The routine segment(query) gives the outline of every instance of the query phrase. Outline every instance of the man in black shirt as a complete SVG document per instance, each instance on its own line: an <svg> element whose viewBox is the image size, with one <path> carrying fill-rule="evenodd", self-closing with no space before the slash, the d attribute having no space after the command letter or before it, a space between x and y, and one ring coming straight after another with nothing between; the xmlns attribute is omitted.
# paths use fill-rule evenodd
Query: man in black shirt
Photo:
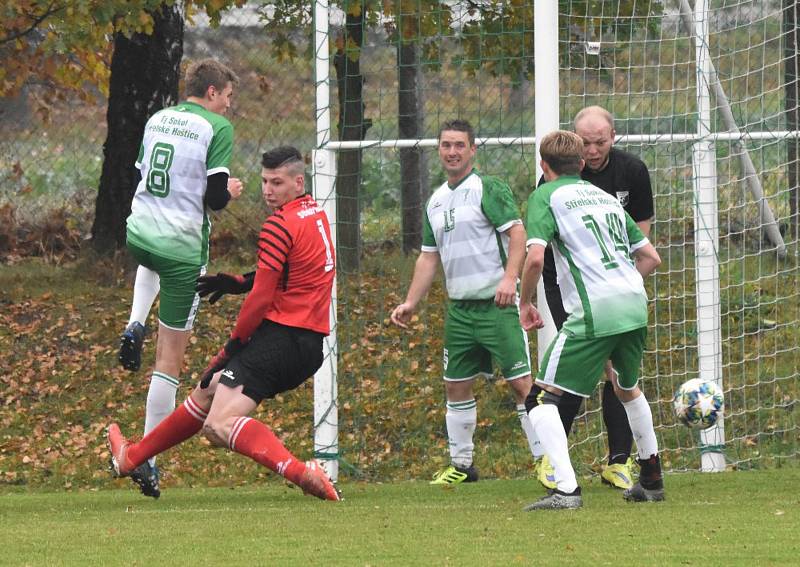
<svg viewBox="0 0 800 567"><path fill-rule="evenodd" d="M640 159L629 153L613 147L615 136L613 117L607 110L598 106L589 106L580 111L574 119L575 132L583 139L585 166L581 173L582 178L617 198L645 235L649 237L650 228L654 213L651 184L648 169ZM624 408L614 392L613 379L615 373L609 361L606 366L606 379L602 392L602 403L603 417L607 432L609 449L608 462L601 474L603 482L617 488L628 489L633 485L629 458L632 448L633 439ZM557 281L552 249L548 246L545 253L545 261L542 275L547 303L556 326L559 330L567 318ZM565 392L559 410L568 435L583 398ZM542 480L548 475L540 471L539 478L545 486L551 487ZM549 470L549 463L542 463L543 471Z"/></svg>

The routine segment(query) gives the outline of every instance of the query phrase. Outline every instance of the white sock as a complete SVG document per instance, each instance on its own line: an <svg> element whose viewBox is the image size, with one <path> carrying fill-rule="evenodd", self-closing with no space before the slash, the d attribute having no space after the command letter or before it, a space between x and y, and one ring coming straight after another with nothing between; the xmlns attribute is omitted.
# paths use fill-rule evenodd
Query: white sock
<svg viewBox="0 0 800 567"><path fill-rule="evenodd" d="M151 379L147 398L144 434L149 433L153 429L174 410L175 406L177 389L179 384L177 379L160 372L153 372ZM148 460L152 466L155 462L155 458Z"/></svg>
<svg viewBox="0 0 800 567"><path fill-rule="evenodd" d="M128 323L129 325L133 322L138 322L144 325L157 295L160 289L160 278L157 273L141 265L138 267L134 285L134 289L130 319Z"/></svg>
<svg viewBox="0 0 800 567"><path fill-rule="evenodd" d="M553 466L558 490L565 493L572 493L578 486L574 470L570 461L567 437L556 406L552 404L542 404L535 407L529 412L529 419L534 430Z"/></svg>
<svg viewBox="0 0 800 567"><path fill-rule="evenodd" d="M544 453L544 449L535 433L531 424L524 404L518 404L516 407L518 417L522 428L527 440L534 459L540 458Z"/></svg>
<svg viewBox="0 0 800 567"><path fill-rule="evenodd" d="M629 402L622 402L626 412L634 439L636 443L638 455L640 459L646 459L658 453L658 447L657 438L654 429L651 409L643 393L641 393L638 397Z"/></svg>
<svg viewBox="0 0 800 567"><path fill-rule="evenodd" d="M466 468L472 465L474 448L473 437L477 421L477 404L475 399L465 401L447 402L446 423L452 464L461 467Z"/></svg>

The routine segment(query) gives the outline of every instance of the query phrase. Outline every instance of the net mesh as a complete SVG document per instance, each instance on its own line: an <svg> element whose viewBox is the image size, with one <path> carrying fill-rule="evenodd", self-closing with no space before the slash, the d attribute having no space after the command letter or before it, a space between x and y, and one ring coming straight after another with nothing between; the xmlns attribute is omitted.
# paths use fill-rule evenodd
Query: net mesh
<svg viewBox="0 0 800 567"><path fill-rule="evenodd" d="M719 327L722 377L726 401L724 453L729 467L742 468L779 464L798 455L798 386L796 224L792 206L797 184L791 173L797 142L781 132L796 129L791 120L797 99L787 98L787 72L797 63L783 52L789 38L779 2L711 2L705 17L708 54L738 130L755 135L743 143L722 135L714 140L719 239L713 252L719 264ZM641 384L651 404L667 470L698 469L701 451L713 450L673 417L671 398L680 384L698 375L698 291L694 241L705 228L695 222L695 171L692 160L699 119L693 20L687 4L610 2L597 4L576 1L559 3L560 127L570 129L573 115L586 105L599 104L613 112L620 147L640 156L650 169L657 215L650 236L664 259L661 268L646 282L651 299L651 325ZM360 471L377 476L417 476L448 461L440 355L444 296L440 285L435 287L409 334L398 334L386 321L391 308L402 301L414 266L401 255L401 166L396 149L377 148L369 141L362 152L360 262L356 274L342 274L339 289L340 399L342 406L342 457ZM421 47L418 67L423 125L419 139L436 138L438 124L455 116L472 121L479 137L527 138L533 134L532 8L487 3L485 12L445 8L450 25L437 31L438 50L427 52ZM498 475L522 475L530 463L507 387L499 380L477 385L476 463ZM397 43L371 34L360 50L366 116L373 121L365 138L390 144L398 135ZM532 145L489 143L479 147L478 168L507 180L522 204L535 179L535 157ZM598 470L607 452L598 392L586 403L570 438L574 462L585 472ZM710 133L729 132L723 101L707 76L701 78L711 95ZM765 203L773 213L789 255L781 258L767 233L760 208ZM444 181L434 150L427 148L429 191ZM765 197L763 203L753 196L743 157L751 159ZM387 419L398 405L403 408L401 421Z"/></svg>
<svg viewBox="0 0 800 567"><path fill-rule="evenodd" d="M367 139L362 150L337 152L339 275L337 300L339 456L343 474L374 479L423 478L448 461L441 355L445 297L438 279L407 333L388 323L389 311L404 299L418 245L420 204L445 179L431 143L443 121L457 117L470 120L480 138L530 138L534 132L533 7L527 2L464 3L399 0L379 3L341 2L330 11L330 54L319 54L330 70L330 107L316 110L311 15L316 4L304 5L290 26L277 27L292 3L252 4L226 12L218 29L198 17L185 28L185 60L218 55L243 78L231 115L236 131L233 171L252 189L215 222L214 237L262 222L257 167L261 152L280 143L315 148L317 113L328 111L331 117L330 141ZM797 142L777 133L797 128L795 29L779 1L712 0L706 15L709 53L739 130L764 134L740 145L720 138L714 143L719 233L719 324L726 408L725 453L730 465L741 468L778 465L798 458L798 385L800 309L797 261ZM698 375L693 146L698 121L694 41L676 0L595 2L559 1L560 127L570 129L572 116L583 106L600 103L614 113L620 147L640 156L650 168L657 214L651 234L664 263L647 282L651 303L651 324L641 383L650 403L668 470L697 469L701 449L696 433L678 424L671 411L671 396L681 383ZM0 101L0 122L16 134L0 139L0 204L13 204L18 215L33 215L84 196L75 222L88 234L105 136L105 101L93 107L43 101L34 87L18 99ZM508 386L501 380L477 381L478 410L475 462L484 476L522 476L530 471L530 459ZM506 179L522 208L535 179L535 150L531 144L490 142L479 147L477 163L481 171ZM573 460L582 473L597 471L607 451L598 395L587 401L570 437ZM293 450L311 450L309 385L262 410ZM748 154L790 254L780 259L769 240L742 166L742 150ZM711 95L711 132L727 132L718 96ZM392 139L423 140L415 151L402 150ZM360 100L346 81L362 78Z"/></svg>

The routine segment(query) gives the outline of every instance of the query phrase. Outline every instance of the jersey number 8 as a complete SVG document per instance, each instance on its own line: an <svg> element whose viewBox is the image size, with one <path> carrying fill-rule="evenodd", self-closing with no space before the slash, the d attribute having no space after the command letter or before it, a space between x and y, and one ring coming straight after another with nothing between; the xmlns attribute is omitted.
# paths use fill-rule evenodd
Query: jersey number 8
<svg viewBox="0 0 800 567"><path fill-rule="evenodd" d="M172 164L174 155L174 147L170 144L159 142L154 145L150 159L147 177L146 186L147 191L157 197L164 198L169 194L170 186L169 170Z"/></svg>

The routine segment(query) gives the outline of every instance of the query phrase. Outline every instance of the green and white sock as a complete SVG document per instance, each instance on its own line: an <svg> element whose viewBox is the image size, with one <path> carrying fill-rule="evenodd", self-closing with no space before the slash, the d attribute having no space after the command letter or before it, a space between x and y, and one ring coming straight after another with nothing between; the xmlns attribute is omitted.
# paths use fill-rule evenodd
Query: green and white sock
<svg viewBox="0 0 800 567"><path fill-rule="evenodd" d="M450 451L451 461L455 466L466 468L472 464L474 447L473 436L477 421L477 404L474 398L470 400L453 402L447 401L446 422Z"/></svg>
<svg viewBox="0 0 800 567"><path fill-rule="evenodd" d="M179 380L161 372L154 371L151 377L150 385L147 396L145 422L144 435L148 433L158 425L165 418L174 411ZM149 460L151 465L155 463L154 458Z"/></svg>

